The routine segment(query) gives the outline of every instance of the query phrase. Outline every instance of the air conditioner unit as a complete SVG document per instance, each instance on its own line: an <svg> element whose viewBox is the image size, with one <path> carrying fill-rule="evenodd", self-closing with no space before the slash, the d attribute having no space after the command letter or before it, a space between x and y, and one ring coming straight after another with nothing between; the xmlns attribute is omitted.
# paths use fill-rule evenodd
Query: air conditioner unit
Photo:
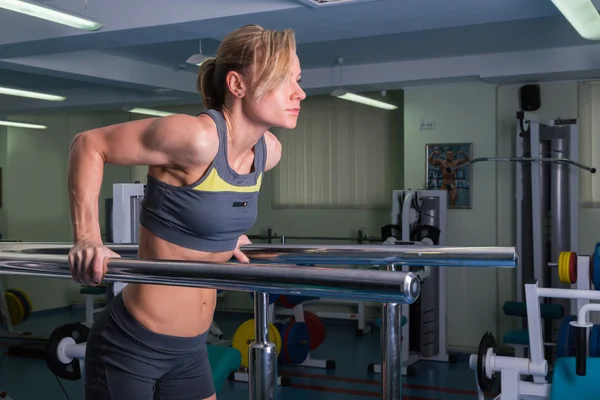
<svg viewBox="0 0 600 400"><path fill-rule="evenodd" d="M313 8L320 7L328 6L343 5L360 3L370 1L379 1L377 0L296 0L298 2Z"/></svg>

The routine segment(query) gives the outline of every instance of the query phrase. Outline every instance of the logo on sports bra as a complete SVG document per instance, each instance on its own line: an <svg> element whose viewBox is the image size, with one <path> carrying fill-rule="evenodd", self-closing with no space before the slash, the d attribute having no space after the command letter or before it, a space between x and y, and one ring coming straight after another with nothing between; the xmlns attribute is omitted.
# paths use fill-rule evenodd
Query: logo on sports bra
<svg viewBox="0 0 600 400"><path fill-rule="evenodd" d="M233 205L233 207L246 207L248 203L246 202L234 202Z"/></svg>

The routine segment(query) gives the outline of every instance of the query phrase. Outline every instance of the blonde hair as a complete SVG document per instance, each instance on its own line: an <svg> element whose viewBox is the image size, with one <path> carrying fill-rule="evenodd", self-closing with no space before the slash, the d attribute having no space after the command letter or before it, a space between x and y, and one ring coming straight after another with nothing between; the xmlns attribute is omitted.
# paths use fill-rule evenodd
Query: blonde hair
<svg viewBox="0 0 600 400"><path fill-rule="evenodd" d="M217 51L216 58L205 61L200 69L197 81L197 89L202 95L204 104L207 109L223 109L227 88L225 80L227 75L230 71L235 71L243 75L257 98L261 98L284 82L288 77L296 49L296 43L294 33L290 30L278 31L265 29L257 25L246 25L230 33L223 39Z"/></svg>

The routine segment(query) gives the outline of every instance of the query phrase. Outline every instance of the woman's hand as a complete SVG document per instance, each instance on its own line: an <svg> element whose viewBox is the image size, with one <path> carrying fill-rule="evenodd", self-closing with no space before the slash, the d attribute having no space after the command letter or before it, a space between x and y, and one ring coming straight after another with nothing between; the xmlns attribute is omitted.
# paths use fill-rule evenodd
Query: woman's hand
<svg viewBox="0 0 600 400"><path fill-rule="evenodd" d="M72 248L69 253L68 258L71 274L74 281L91 287L100 285L107 271L107 258L120 258L120 255L114 252L100 242L90 241L78 241Z"/></svg>
<svg viewBox="0 0 600 400"><path fill-rule="evenodd" d="M248 238L246 235L243 235L238 238L238 242L237 243L236 248L233 253L233 255L239 262L244 263L250 263L250 259L240 250L240 246L249 244L253 244L252 243Z"/></svg>

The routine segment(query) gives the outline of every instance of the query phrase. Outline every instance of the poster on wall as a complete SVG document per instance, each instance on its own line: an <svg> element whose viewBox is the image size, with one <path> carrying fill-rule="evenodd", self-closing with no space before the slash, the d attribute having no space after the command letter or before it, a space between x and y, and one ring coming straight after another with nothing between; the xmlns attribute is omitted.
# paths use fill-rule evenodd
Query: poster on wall
<svg viewBox="0 0 600 400"><path fill-rule="evenodd" d="M426 151L427 158L426 165L426 186L428 190L446 190L448 194L448 208L455 208L470 209L472 206L472 172L470 164L468 164L472 157L472 143L442 143L438 144L426 144Z"/></svg>

